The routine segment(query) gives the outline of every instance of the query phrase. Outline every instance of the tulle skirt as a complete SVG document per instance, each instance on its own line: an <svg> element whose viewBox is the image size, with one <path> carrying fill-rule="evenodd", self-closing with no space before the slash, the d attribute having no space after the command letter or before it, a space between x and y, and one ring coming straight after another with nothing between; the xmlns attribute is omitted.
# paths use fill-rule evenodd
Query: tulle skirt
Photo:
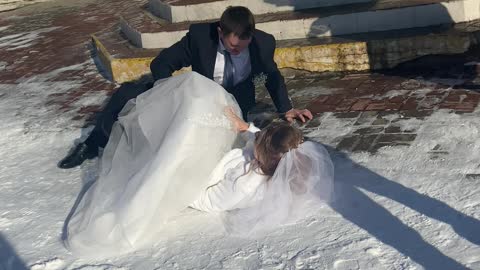
<svg viewBox="0 0 480 270"><path fill-rule="evenodd" d="M223 155L231 149L237 135L224 113L225 106L232 106L240 116L240 109L234 98L216 83L194 72L190 72L157 82L156 86L129 102L123 109L113 130L101 160L101 172L98 180L92 185L75 211L67 227L67 236L66 245L74 254L82 256L102 256L116 255L134 250L155 242L162 227L171 217L188 206L208 185L209 175Z"/></svg>
<svg viewBox="0 0 480 270"><path fill-rule="evenodd" d="M101 161L101 170L99 178L87 192L68 223L66 245L76 256L103 257L118 255L154 244L162 237L161 233L165 223L187 207L209 186L211 174L221 159L237 142L237 135L224 113L225 107L230 106L241 116L240 108L232 96L216 83L194 72L190 72L157 82L155 87L132 100L126 105L113 129ZM333 165L328 153L320 143L306 142L284 154L274 174L268 181L259 202L253 205L247 201L241 205L252 205L244 209L231 209L221 214L226 232L246 236L268 231L288 222L310 215L310 210L331 199L333 191Z"/></svg>

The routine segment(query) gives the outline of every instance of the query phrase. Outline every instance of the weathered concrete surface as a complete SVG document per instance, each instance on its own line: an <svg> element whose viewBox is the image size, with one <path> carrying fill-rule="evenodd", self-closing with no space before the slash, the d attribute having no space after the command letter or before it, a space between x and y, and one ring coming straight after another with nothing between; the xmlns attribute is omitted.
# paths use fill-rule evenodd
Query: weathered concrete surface
<svg viewBox="0 0 480 270"><path fill-rule="evenodd" d="M420 34L402 37L393 33L386 34L390 37L364 36L366 41L349 39L340 40L336 43L314 45L311 39L303 41L297 41L296 45L294 41L288 41L283 44L279 41L280 47L276 50L275 59L280 68L291 68L316 72L331 71L354 71L375 70L392 68L401 63L409 61L425 55L444 54L458 54L466 52L472 45L476 44L476 34L472 33L462 33L455 31L449 31L442 33L431 33L427 35Z"/></svg>
<svg viewBox="0 0 480 270"><path fill-rule="evenodd" d="M465 22L480 19L480 2L476 0L455 0L451 1L433 0L407 0L403 1L379 0L372 4L367 3L353 6L328 8L311 9L306 12L299 11L295 12L279 12L256 16L256 28L271 34L278 40L300 39L318 37L334 37L362 33L369 33L383 31L387 31ZM139 47L151 49L156 48L165 48L170 46L182 37L188 29L189 22L169 24L155 18L147 10L133 7L128 13L122 15L121 26L128 39ZM220 13L223 9L215 9ZM202 21L209 19L208 15Z"/></svg>
<svg viewBox="0 0 480 270"><path fill-rule="evenodd" d="M460 54L466 52L471 46L476 45L480 28L478 21L468 23L458 24L455 29L446 30L442 28L426 28L411 30L392 31L372 34L345 36L341 38L333 38L303 39L282 41L278 41L275 53L275 60L280 69L288 68L305 71L316 72L333 71L331 72L377 70L395 67L399 64L427 55L444 54ZM95 35L102 60L106 58L105 65L111 68L113 79L117 82L124 82L137 79L142 76L149 73L149 63L158 54L159 50L145 50L139 49L124 41L119 33L114 33L110 30L106 30Z"/></svg>
<svg viewBox="0 0 480 270"><path fill-rule="evenodd" d="M224 10L230 6L246 6L255 14L262 14L286 11L299 10L303 9L359 3L373 2L373 0L337 0L333 1L329 0L246 0L231 0L213 1L197 0L179 1L157 0L150 0L149 5L154 14L170 22L196 21L203 20L215 19L219 18Z"/></svg>

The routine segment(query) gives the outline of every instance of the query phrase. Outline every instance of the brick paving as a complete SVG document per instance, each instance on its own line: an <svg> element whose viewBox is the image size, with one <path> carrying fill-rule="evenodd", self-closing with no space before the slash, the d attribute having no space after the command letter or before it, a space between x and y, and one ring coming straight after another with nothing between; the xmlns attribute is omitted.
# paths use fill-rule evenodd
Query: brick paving
<svg viewBox="0 0 480 270"><path fill-rule="evenodd" d="M19 38L26 37L44 29L54 29L40 34L34 40L34 44L29 46L11 46L0 48L0 60L5 67L0 73L0 84L16 84L22 81L70 66L77 65L90 61L93 53L90 38L90 34L118 24L118 14L131 5L137 5L136 1L115 0L89 2L84 5L71 6L47 7L39 12L33 7L37 6L42 8L45 4L37 4L26 9L21 9L9 12L0 13L0 28L5 28L0 34L0 40L19 36ZM53 93L47 100L45 106L57 107L60 112L75 110L79 113L73 120L83 120L90 119L93 112L98 110L100 106L78 107L71 106L76 100L92 92L103 91L110 93L116 86L97 72L92 72L92 65L84 65L77 69L64 71L52 76L47 80L54 81L72 81L79 82L79 87L64 93Z"/></svg>
<svg viewBox="0 0 480 270"><path fill-rule="evenodd" d="M338 74L307 74L290 76L291 72L286 72L286 79L292 101L296 107L306 107L319 117L324 114L331 114L336 117L351 119L354 130L338 140L337 148L347 151L368 151L374 154L380 147L409 145L416 137L416 130L401 130L391 115L395 114L403 119L414 118L421 119L440 109L447 109L459 114L473 112L480 101L477 79L478 68L476 64L464 65L480 58L474 50L464 56L448 57L443 66L434 65L421 71L412 72L414 66L382 73ZM72 126L81 126L90 122L94 113L101 109L102 99L91 105L79 105L75 102L92 93L104 92L110 94L117 86L99 73L91 59L95 55L91 48L90 34L115 26L118 21L118 15L133 5L140 6L144 5L145 1L110 0L94 1L82 5L46 8L40 12L20 10L0 13L0 84L18 84L26 80L50 73L48 81L75 81L75 86L67 91L51 93L43 105L59 112L75 112L72 117ZM21 40L7 45L3 41L21 37L33 33L40 33L33 43L23 47ZM264 90L260 89L258 95L259 105L257 109L267 111L272 109L270 102ZM321 124L317 119L309 123L305 128L314 128ZM442 149L433 149L432 157L442 155ZM78 65L78 69L63 68Z"/></svg>
<svg viewBox="0 0 480 270"><path fill-rule="evenodd" d="M366 151L374 154L381 148L387 146L401 147L410 145L416 137L416 129L404 130L396 123L399 119L406 120L413 118L418 119L423 119L439 109L445 109L457 114L472 113L478 105L480 100L478 72L478 67L475 61L479 61L478 48L474 48L466 54L455 56L442 56L428 57L413 64L421 69L416 70L412 64L397 69L382 73L339 74L326 78L305 79L287 78L287 83L292 101L296 107L307 107L320 119L323 114L330 114L337 118L350 119L352 132L338 139L337 148L344 151L353 152ZM431 153L432 160L446 154L444 150L434 148ZM307 130L321 127L321 120L309 122L305 127ZM259 95L268 103L267 95L262 88ZM439 61L441 65L427 65Z"/></svg>

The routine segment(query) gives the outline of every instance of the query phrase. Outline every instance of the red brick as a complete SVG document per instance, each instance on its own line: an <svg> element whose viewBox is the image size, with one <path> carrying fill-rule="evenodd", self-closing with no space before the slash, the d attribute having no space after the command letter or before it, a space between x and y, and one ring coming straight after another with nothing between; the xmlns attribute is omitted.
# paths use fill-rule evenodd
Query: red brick
<svg viewBox="0 0 480 270"><path fill-rule="evenodd" d="M313 104L310 106L308 106L308 109L314 114L324 112L331 112L335 111L336 106L335 105L323 104Z"/></svg>
<svg viewBox="0 0 480 270"><path fill-rule="evenodd" d="M317 104L321 104L328 100L329 96L324 95L320 95L322 96L319 96L312 101L312 105L313 103Z"/></svg>
<svg viewBox="0 0 480 270"><path fill-rule="evenodd" d="M449 93L449 94L445 99L446 102L460 102L462 98L461 99L461 95Z"/></svg>
<svg viewBox="0 0 480 270"><path fill-rule="evenodd" d="M466 97L466 98L463 99L462 102L477 103L480 101L480 94L476 93L468 93Z"/></svg>
<svg viewBox="0 0 480 270"><path fill-rule="evenodd" d="M332 95L323 103L330 105L337 105L341 103L345 97L345 95Z"/></svg>
<svg viewBox="0 0 480 270"><path fill-rule="evenodd" d="M402 105L400 109L402 110L406 110L408 111L412 110L416 110L418 106L418 102L416 98L412 98L407 99L405 103Z"/></svg>
<svg viewBox="0 0 480 270"><path fill-rule="evenodd" d="M461 103L444 102L446 103L441 103L439 106L440 109L449 109L453 110Z"/></svg>
<svg viewBox="0 0 480 270"><path fill-rule="evenodd" d="M385 111L386 109L386 103L382 102L383 103L371 103L364 109L367 111Z"/></svg>
<svg viewBox="0 0 480 270"><path fill-rule="evenodd" d="M354 90L359 87L358 86L362 84L365 79L343 79L339 80L329 80L323 83L325 87L334 88L346 90Z"/></svg>
<svg viewBox="0 0 480 270"><path fill-rule="evenodd" d="M402 103L408 98L405 96L396 96L394 97L393 97L389 99L388 98L388 102L393 103Z"/></svg>
<svg viewBox="0 0 480 270"><path fill-rule="evenodd" d="M351 106L350 110L353 111L363 111L371 101L370 99L359 99L356 103Z"/></svg>
<svg viewBox="0 0 480 270"><path fill-rule="evenodd" d="M385 105L385 109L386 111L390 111L394 110L392 111L400 110L400 108L401 108L403 104L401 103L386 103Z"/></svg>
<svg viewBox="0 0 480 270"><path fill-rule="evenodd" d="M352 105L356 103L358 99L354 99L346 98L339 103L336 108L336 111L348 111L351 107Z"/></svg>
<svg viewBox="0 0 480 270"><path fill-rule="evenodd" d="M455 111L468 112L473 112L475 109L477 105L478 104L470 103L459 103L454 109Z"/></svg>
<svg viewBox="0 0 480 270"><path fill-rule="evenodd" d="M385 85L383 85L374 81L370 81L362 84L355 90L356 93L364 95L380 95L384 94L385 90Z"/></svg>

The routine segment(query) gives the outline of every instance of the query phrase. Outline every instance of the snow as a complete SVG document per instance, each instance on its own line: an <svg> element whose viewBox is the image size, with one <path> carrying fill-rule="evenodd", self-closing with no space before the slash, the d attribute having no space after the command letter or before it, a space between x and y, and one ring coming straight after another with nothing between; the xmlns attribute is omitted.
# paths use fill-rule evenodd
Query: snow
<svg viewBox="0 0 480 270"><path fill-rule="evenodd" d="M58 113L57 107L44 105L49 94L72 91L83 81L51 81L47 79L62 71L57 70L34 78L26 78L17 84L4 84L0 85L0 226L0 240L10 245L20 260L32 270L89 269L95 270L142 269L296 269L459 269L460 263L472 269L480 269L480 165L480 143L479 139L480 111L460 115L440 110L422 120L413 118L404 119L398 114L389 115L387 120L394 121L404 130L414 130L417 136L410 146L393 146L381 148L375 155L367 153L342 153L332 150L341 138L362 127L353 125L355 119L336 118L334 114L325 113L318 121L319 127L306 129L307 135L329 146L336 168L336 203L316 210L314 215L298 223L280 228L265 236L249 239L225 236L211 216L192 210L186 211L167 226L165 235L154 247L123 256L101 260L77 258L66 249L60 240L63 224L83 185L95 178L98 167L97 160L89 161L80 168L61 170L56 167L57 163L86 131L77 128L81 124L70 120L75 112ZM78 106L98 104L106 97L100 93L77 100ZM79 69L92 62L62 69Z"/></svg>
<svg viewBox="0 0 480 270"><path fill-rule="evenodd" d="M3 11L13 10L27 5L31 5L31 4L44 2L51 1L49 0L0 0L0 12Z"/></svg>
<svg viewBox="0 0 480 270"><path fill-rule="evenodd" d="M0 37L0 48L8 47L5 49L8 51L13 50L30 47L35 44L41 34L46 33L60 28L62 27L47 27L49 28L44 28L36 30L24 32L23 33L7 35L7 36Z"/></svg>
<svg viewBox="0 0 480 270"><path fill-rule="evenodd" d="M391 90L387 92L382 96L377 98L379 99L388 98L398 97L396 96L402 96L407 94L410 92L407 90Z"/></svg>

